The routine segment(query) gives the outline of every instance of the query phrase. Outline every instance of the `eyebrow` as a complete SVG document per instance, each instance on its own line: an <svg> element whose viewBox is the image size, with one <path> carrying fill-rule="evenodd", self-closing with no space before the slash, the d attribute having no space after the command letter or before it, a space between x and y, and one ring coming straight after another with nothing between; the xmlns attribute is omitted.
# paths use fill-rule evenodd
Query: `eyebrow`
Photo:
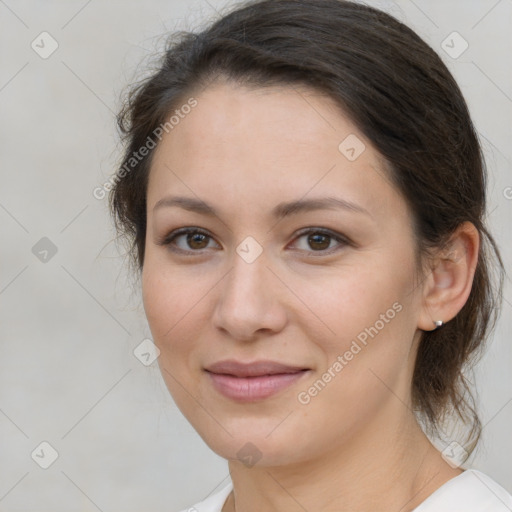
<svg viewBox="0 0 512 512"><path fill-rule="evenodd" d="M291 215L318 210L328 209L326 210L342 209L354 212L361 213L372 216L367 210L357 204L344 199L333 197L322 197L324 198L303 199L280 203L274 207L271 213L274 218L281 219ZM153 208L153 212L164 207L179 207L192 212L209 216L219 216L217 210L211 205L199 199L181 196L171 196L160 199Z"/></svg>

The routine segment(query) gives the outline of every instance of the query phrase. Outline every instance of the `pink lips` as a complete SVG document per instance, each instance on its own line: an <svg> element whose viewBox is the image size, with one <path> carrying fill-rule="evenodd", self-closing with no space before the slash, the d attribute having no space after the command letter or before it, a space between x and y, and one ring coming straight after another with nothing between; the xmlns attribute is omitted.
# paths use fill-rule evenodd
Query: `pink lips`
<svg viewBox="0 0 512 512"><path fill-rule="evenodd" d="M243 363L233 360L224 360L211 365L205 369L209 376L215 389L225 396L238 401L247 402L261 400L276 394L301 378L309 369L298 366L291 366L272 361L259 361L252 363Z"/></svg>

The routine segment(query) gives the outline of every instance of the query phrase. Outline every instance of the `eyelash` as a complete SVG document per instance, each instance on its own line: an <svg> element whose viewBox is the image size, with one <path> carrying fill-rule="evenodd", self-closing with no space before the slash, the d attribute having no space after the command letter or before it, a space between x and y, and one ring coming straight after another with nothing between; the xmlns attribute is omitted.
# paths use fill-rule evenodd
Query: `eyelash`
<svg viewBox="0 0 512 512"><path fill-rule="evenodd" d="M156 242L157 244L163 246L168 246L169 249L174 252L184 254L197 255L207 249L195 250L184 250L172 245L172 243L178 236L194 233L202 234L213 240L210 234L201 228L192 227L176 229ZM343 247L353 245L353 244L348 238L330 230L323 228L317 228L311 227L300 230L297 234L297 238L311 234L318 234L328 236L341 244L341 247L333 248L325 250L311 251L305 251L308 253L320 253L320 256L326 256L338 251Z"/></svg>

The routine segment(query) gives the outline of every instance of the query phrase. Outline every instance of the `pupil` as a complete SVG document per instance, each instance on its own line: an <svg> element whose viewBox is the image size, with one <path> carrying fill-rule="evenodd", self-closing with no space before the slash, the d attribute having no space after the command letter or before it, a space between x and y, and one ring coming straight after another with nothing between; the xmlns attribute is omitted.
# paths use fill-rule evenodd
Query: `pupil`
<svg viewBox="0 0 512 512"><path fill-rule="evenodd" d="M322 247L315 247L318 249L324 249L328 247L329 245L328 239L328 235L318 234L314 235L309 236L310 243L316 244L320 244L321 246ZM324 240L324 244L322 245L322 239ZM325 244L326 239L327 240L327 244Z"/></svg>
<svg viewBox="0 0 512 512"><path fill-rule="evenodd" d="M189 234L187 241L190 244L192 241L192 246L198 248L203 248L202 246L198 247L194 245L197 241L201 246L201 242L204 242L206 235L199 233L192 233L194 234Z"/></svg>
<svg viewBox="0 0 512 512"><path fill-rule="evenodd" d="M329 247L328 235L319 234L309 235L309 241L315 249L325 249ZM187 242L196 248L203 248L206 237L206 235L199 233L188 234ZM200 245L198 247L194 244Z"/></svg>

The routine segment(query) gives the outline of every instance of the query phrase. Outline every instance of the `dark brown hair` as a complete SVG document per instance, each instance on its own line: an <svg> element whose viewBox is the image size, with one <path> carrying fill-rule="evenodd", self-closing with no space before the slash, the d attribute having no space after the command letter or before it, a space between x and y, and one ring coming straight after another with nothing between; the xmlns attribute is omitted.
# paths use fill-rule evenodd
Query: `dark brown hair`
<svg viewBox="0 0 512 512"><path fill-rule="evenodd" d="M482 428L475 407L475 402L463 370L475 362L496 321L501 301L504 270L499 251L484 222L486 203L486 171L482 150L465 101L459 87L439 56L417 34L395 18L377 9L354 2L334 0L262 0L240 4L201 32L172 34L156 72L133 87L118 117L118 125L126 146L122 169L168 119L169 115L193 93L219 78L255 87L306 85L333 98L384 159L387 174L409 204L414 221L419 255L423 256L443 244L461 223L469 221L475 225L481 236L479 258L469 299L457 316L437 330L422 333L412 384L413 406L421 415L429 432L437 435L446 415L456 414L470 430L465 448L470 454L480 437ZM129 241L131 261L139 272L143 267L146 229L146 193L152 150L117 181L108 198L117 230Z"/></svg>

